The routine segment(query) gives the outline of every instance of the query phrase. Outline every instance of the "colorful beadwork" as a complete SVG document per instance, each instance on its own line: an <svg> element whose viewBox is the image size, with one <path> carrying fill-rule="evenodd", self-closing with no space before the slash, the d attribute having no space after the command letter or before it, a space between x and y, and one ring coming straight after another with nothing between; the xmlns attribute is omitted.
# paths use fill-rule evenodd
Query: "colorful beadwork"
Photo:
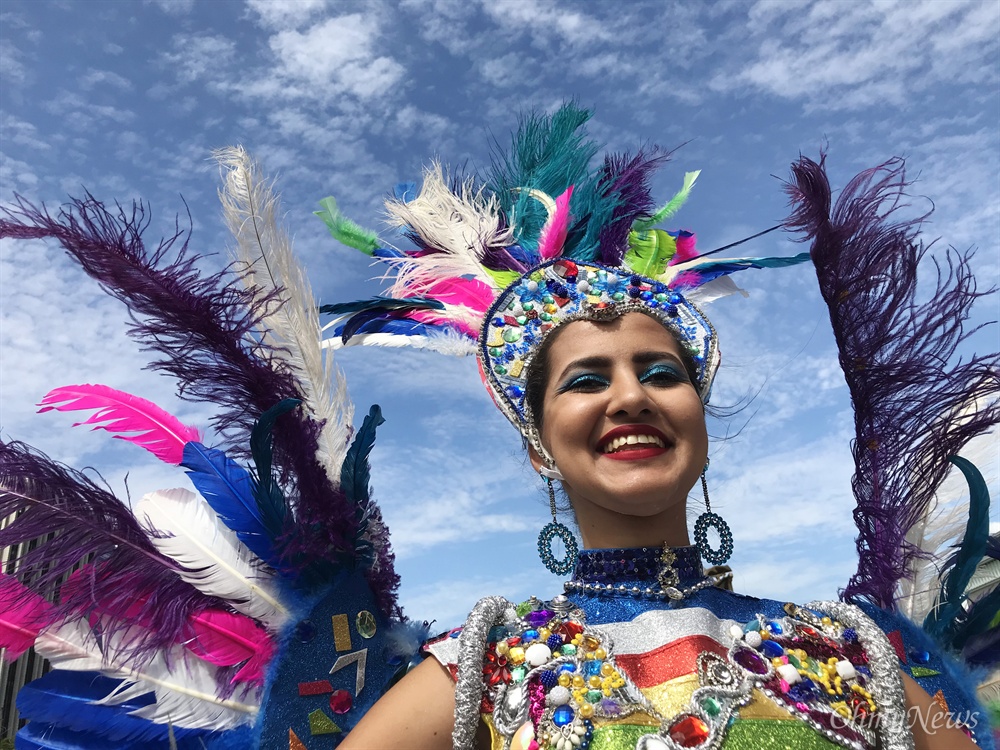
<svg viewBox="0 0 1000 750"><path fill-rule="evenodd" d="M563 524L556 522L550 522L543 527L539 535L537 544L538 552L546 568L557 575L565 575L571 572L574 568L579 549L575 538L570 529ZM552 541L557 537L563 542L565 549L565 554L562 560L557 560L552 550Z"/></svg>
<svg viewBox="0 0 1000 750"><path fill-rule="evenodd" d="M705 512L700 515L695 523L694 532L696 544L704 559L716 565L721 565L728 561L733 551L733 537L730 529L722 517L713 512ZM708 532L710 528L715 528L720 538L720 545L718 549L713 549L708 543Z"/></svg>

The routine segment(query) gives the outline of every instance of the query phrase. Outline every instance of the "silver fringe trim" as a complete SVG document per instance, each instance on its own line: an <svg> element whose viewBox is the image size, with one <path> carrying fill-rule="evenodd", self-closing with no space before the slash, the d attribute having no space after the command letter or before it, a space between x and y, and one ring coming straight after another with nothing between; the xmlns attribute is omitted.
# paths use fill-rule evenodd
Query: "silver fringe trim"
<svg viewBox="0 0 1000 750"><path fill-rule="evenodd" d="M882 750L914 750L915 745L912 731L907 722L906 707L903 685L898 666L898 655L882 630L857 606L837 601L817 601L806 604L808 608L825 612L847 627L854 628L861 644L869 656L869 667L871 671L870 687L879 709L880 719L877 726Z"/></svg>
<svg viewBox="0 0 1000 750"><path fill-rule="evenodd" d="M458 672L455 690L455 719L452 740L454 750L472 750L480 717L480 705L484 691L483 678L483 660L490 630L495 626L518 621L514 604L502 597L494 596L481 599L472 610L459 637Z"/></svg>

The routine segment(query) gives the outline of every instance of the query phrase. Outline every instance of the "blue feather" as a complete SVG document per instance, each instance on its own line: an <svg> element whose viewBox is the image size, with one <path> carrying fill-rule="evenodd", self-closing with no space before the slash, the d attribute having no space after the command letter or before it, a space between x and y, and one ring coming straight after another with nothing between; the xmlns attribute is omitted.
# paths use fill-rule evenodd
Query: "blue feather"
<svg viewBox="0 0 1000 750"><path fill-rule="evenodd" d="M278 418L301 404L301 399L288 398L269 408L257 421L251 433L250 448L257 475L254 496L263 523L271 539L276 539L283 531L286 512L286 504L284 495L281 489L274 481L272 469L273 427Z"/></svg>
<svg viewBox="0 0 1000 750"><path fill-rule="evenodd" d="M253 553L263 560L270 562L277 557L273 548L272 540L254 495L255 483L250 473L220 451L192 441L185 445L181 465L189 470L188 475L193 484L223 521Z"/></svg>
<svg viewBox="0 0 1000 750"><path fill-rule="evenodd" d="M961 630L961 624L965 621L964 592L976 569L986 552L989 539L989 514L990 498L985 480L973 463L959 456L952 456L949 460L962 471L969 485L970 495L969 518L963 539L957 552L949 560L942 572L943 581L938 604L925 618L923 628L936 639L948 646L959 645L951 643ZM990 618L986 618L986 625Z"/></svg>
<svg viewBox="0 0 1000 750"><path fill-rule="evenodd" d="M353 503L359 523L356 537L360 546L359 552L365 553L370 545L360 544L366 531L370 508L370 470L369 457L375 441L377 427L385 422L378 404L372 406L345 457L341 470L341 487L347 499Z"/></svg>
<svg viewBox="0 0 1000 750"><path fill-rule="evenodd" d="M16 733L14 745L15 750L110 750L170 750L171 745L168 739L152 740L116 741L110 744L108 738L100 735L77 732L40 721L32 721ZM206 746L202 738L204 734L180 738L175 730L176 743L172 746L178 750L203 750ZM168 730L165 724L162 729Z"/></svg>
<svg viewBox="0 0 1000 750"><path fill-rule="evenodd" d="M374 297L367 300L360 300L352 302L323 305L318 309L321 314L341 315L371 310L394 311L398 310L403 311L414 309L444 309L444 304L438 300L426 297L416 296L408 298Z"/></svg>
<svg viewBox="0 0 1000 750"><path fill-rule="evenodd" d="M405 257L405 253L394 248L382 248L381 247L373 249L373 257L381 259L388 259Z"/></svg>
<svg viewBox="0 0 1000 750"><path fill-rule="evenodd" d="M448 330L446 326L440 325L427 324L405 318L396 318L386 319L367 320L353 335L375 333L386 333L409 336L429 336L438 335ZM344 338L343 334L348 324L344 323L334 326L334 334Z"/></svg>
<svg viewBox="0 0 1000 750"><path fill-rule="evenodd" d="M55 670L24 686L17 695L17 707L22 718L35 722L102 737L107 741L167 740L168 726L132 716L127 714L152 703L156 700L151 692L115 706L95 705L90 701L100 700L112 692L122 682L94 672L62 670ZM174 734L177 739L194 734L207 734L204 730L182 729L174 728Z"/></svg>

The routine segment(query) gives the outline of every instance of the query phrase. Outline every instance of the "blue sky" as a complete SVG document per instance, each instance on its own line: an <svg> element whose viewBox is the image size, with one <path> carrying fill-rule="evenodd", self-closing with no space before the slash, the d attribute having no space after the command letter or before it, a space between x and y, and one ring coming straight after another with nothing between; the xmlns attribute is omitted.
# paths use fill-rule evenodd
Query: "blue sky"
<svg viewBox="0 0 1000 750"><path fill-rule="evenodd" d="M145 198L155 210L149 239L168 230L186 200L194 220L193 246L219 268L228 258L211 149L241 142L278 179L289 229L323 303L375 294L366 257L336 244L310 212L329 193L359 222L381 229L380 199L397 181L414 180L432 156L473 170L487 166L491 140L505 142L521 110L551 110L570 97L597 110L590 131L614 150L651 142L680 149L655 182L662 201L677 189L686 170L702 169L702 177L675 224L696 231L705 250L772 226L786 214L780 180L799 153L814 156L827 144L833 184L897 154L907 157L915 185L914 211L937 207L927 235L960 248L979 247L975 268L982 288L1000 283L1000 9L994 0L885 2L556 2L248 0L146 0L142 2L4 0L0 22L0 201L18 193L53 206L86 188L105 201ZM799 600L833 597L854 569L850 454L851 414L826 316L810 267L744 274L737 280L752 296L720 300L709 311L721 335L724 362L712 400L726 406L756 395L738 416L710 424L713 440L710 482L713 504L734 529L736 586L749 594ZM545 499L514 432L491 405L471 360L358 347L337 354L360 414L377 401L387 416L373 458L374 486L391 529L403 579L402 600L410 616L456 623L482 594L551 596L559 585L534 556L535 538L546 517ZM122 496L185 484L181 474L104 435L71 430L72 415L34 415L32 405L54 386L101 382L154 400L192 424L207 425L207 407L176 400L171 382L142 370L145 360L124 335L125 313L52 246L34 243L0 244L0 430L75 466L95 466ZM760 256L801 251L788 238L773 234L741 249ZM978 305L974 323L998 319L996 294ZM978 334L980 348L997 346L996 327Z"/></svg>

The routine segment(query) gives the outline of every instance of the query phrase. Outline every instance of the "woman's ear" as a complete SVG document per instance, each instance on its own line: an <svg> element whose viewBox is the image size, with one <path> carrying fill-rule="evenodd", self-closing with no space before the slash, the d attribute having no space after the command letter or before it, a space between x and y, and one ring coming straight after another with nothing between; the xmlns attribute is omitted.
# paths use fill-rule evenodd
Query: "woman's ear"
<svg viewBox="0 0 1000 750"><path fill-rule="evenodd" d="M528 455L532 466L536 472L539 472L544 464L543 460L535 446L529 443L528 448Z"/></svg>

